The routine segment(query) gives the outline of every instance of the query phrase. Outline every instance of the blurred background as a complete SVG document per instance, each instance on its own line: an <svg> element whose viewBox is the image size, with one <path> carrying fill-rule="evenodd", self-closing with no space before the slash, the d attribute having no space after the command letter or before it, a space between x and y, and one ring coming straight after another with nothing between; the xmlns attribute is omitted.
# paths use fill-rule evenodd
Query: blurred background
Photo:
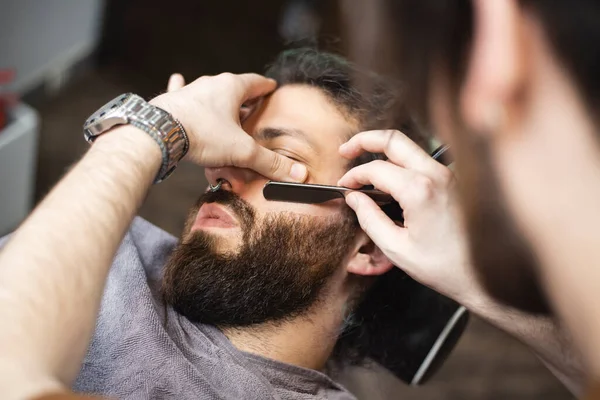
<svg viewBox="0 0 600 400"><path fill-rule="evenodd" d="M259 0L252 2L228 0L0 0L0 235L10 232L88 147L82 136L82 123L92 112L120 93L131 91L148 98L164 91L169 74L180 71L189 81L201 75L225 72L259 72L291 41L317 41L322 48L344 53L344 44L340 37L336 2L332 0ZM382 370L357 368L347 371L339 379L361 399L541 399L556 400L573 398L524 346L476 318L472 318L465 334L446 363L430 382L419 388L409 387ZM145 218L177 236L183 225L187 210L207 185L200 167L184 164L172 177L152 190L140 213Z"/></svg>

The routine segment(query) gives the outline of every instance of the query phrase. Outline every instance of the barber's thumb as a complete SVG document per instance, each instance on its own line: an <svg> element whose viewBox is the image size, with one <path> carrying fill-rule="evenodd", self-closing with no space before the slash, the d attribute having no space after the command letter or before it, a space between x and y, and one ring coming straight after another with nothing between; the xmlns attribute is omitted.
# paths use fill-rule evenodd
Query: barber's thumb
<svg viewBox="0 0 600 400"><path fill-rule="evenodd" d="M167 92L171 92L182 88L185 86L185 81L182 75L178 73L175 73L170 76L167 87Z"/></svg>
<svg viewBox="0 0 600 400"><path fill-rule="evenodd" d="M350 192L346 197L346 203L347 203L349 207L356 211L359 206L360 198L361 197L354 192Z"/></svg>
<svg viewBox="0 0 600 400"><path fill-rule="evenodd" d="M280 181L289 181L302 183L306 180L308 173L306 166L304 164L294 161L289 158L274 152L257 144L255 155L253 159L249 161L245 167L249 168L270 179Z"/></svg>

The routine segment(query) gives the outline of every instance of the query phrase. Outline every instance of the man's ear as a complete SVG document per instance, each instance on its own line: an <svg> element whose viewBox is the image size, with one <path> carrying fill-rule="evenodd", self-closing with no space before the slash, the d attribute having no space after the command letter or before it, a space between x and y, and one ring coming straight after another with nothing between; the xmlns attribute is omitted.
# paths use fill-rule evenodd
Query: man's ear
<svg viewBox="0 0 600 400"><path fill-rule="evenodd" d="M380 275L388 271L394 267L392 263L364 232L361 231L359 234L349 261L347 267L347 272L359 275Z"/></svg>
<svg viewBox="0 0 600 400"><path fill-rule="evenodd" d="M502 123L508 110L508 103L518 94L522 87L527 61L523 28L522 24L524 16L523 11L517 0L490 1L486 0L474 0L473 42L469 59L469 64L464 84L462 88L460 101L462 116L468 127L477 132L489 134L495 132L497 125Z"/></svg>

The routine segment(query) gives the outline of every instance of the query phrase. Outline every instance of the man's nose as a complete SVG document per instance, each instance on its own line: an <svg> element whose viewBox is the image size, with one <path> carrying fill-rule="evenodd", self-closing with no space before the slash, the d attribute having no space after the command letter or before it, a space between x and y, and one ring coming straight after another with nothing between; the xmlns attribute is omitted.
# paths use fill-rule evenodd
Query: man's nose
<svg viewBox="0 0 600 400"><path fill-rule="evenodd" d="M258 181L259 180L265 180L265 178L250 169L246 169L234 167L220 167L218 168L205 168L205 175L209 184L215 186L219 180L225 180L222 187L227 190L230 190L237 194L241 194L247 189L250 184Z"/></svg>

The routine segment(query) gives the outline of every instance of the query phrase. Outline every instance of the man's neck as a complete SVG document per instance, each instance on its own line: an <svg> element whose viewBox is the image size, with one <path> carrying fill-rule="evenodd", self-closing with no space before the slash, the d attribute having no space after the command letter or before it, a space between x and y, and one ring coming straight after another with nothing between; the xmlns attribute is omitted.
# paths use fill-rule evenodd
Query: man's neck
<svg viewBox="0 0 600 400"><path fill-rule="evenodd" d="M286 321L275 323L267 323L251 327L233 328L224 329L223 332L237 349L292 365L317 370L323 369L336 343L345 315L348 296L340 294L346 291L340 286L330 289L329 294L306 314Z"/></svg>

